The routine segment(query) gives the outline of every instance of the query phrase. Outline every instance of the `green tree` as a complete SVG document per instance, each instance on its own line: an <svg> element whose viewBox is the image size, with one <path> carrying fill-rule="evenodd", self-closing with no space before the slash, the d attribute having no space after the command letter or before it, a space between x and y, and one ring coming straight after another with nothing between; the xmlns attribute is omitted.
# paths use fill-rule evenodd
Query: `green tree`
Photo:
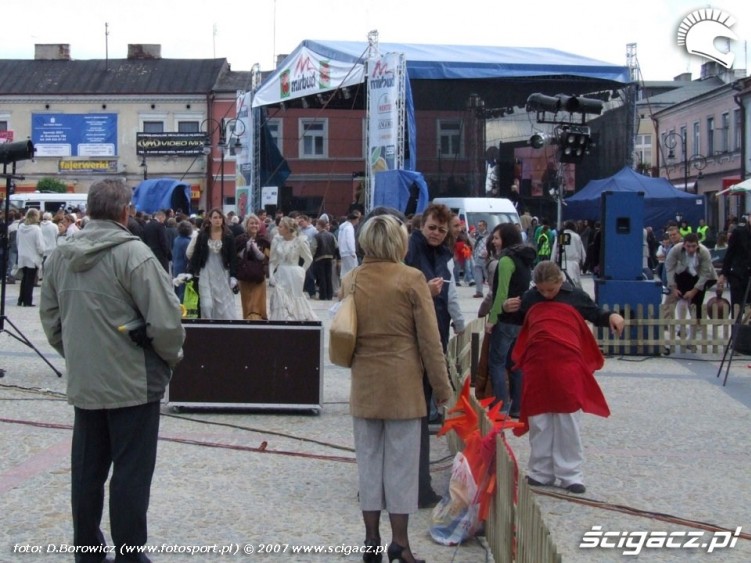
<svg viewBox="0 0 751 563"><path fill-rule="evenodd" d="M63 182L57 179L53 178L42 178L37 184L37 191L46 192L67 193L67 185Z"/></svg>

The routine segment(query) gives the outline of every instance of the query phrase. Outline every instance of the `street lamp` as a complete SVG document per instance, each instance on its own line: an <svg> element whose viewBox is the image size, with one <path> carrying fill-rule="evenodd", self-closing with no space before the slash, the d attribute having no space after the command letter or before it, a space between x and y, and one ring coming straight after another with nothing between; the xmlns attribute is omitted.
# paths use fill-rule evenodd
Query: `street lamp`
<svg viewBox="0 0 751 563"><path fill-rule="evenodd" d="M218 141L216 147L220 149L220 209L224 209L224 171L225 151L230 144L236 150L240 149L242 145L240 138L245 132L245 126L243 122L234 118L217 120L210 118L206 118L201 124L200 129L206 133L206 138L204 142L204 153L208 156L212 151L212 141L214 134L218 132ZM232 137L236 137L234 143L230 143Z"/></svg>
<svg viewBox="0 0 751 563"><path fill-rule="evenodd" d="M142 159L139 165L143 170L143 180L147 180L148 178L148 167L146 158L146 154L144 153L142 157Z"/></svg>
<svg viewBox="0 0 751 563"><path fill-rule="evenodd" d="M706 157L700 154L695 154L690 157L687 156L687 143L686 132L684 129L680 134L674 131L666 134L663 140L664 144L669 149L667 160L675 160L675 148L679 141L681 145L684 173L684 191L689 192L688 188L689 168L692 167L699 172L698 178L702 177L701 171L707 166ZM698 194L698 185L695 191Z"/></svg>

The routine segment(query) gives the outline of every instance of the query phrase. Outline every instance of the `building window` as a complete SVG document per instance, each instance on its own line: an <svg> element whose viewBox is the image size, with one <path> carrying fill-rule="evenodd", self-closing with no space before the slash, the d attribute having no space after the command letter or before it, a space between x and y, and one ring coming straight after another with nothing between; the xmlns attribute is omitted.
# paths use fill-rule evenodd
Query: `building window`
<svg viewBox="0 0 751 563"><path fill-rule="evenodd" d="M7 131L8 129L8 121L6 120L0 119L0 131Z"/></svg>
<svg viewBox="0 0 751 563"><path fill-rule="evenodd" d="M741 110L737 108L734 112L734 151L740 151L741 149L742 124L741 123Z"/></svg>
<svg viewBox="0 0 751 563"><path fill-rule="evenodd" d="M177 125L177 132L182 133L200 133L200 121L196 120L178 120Z"/></svg>
<svg viewBox="0 0 751 563"><path fill-rule="evenodd" d="M148 120L143 120L142 123L141 131L145 133L164 133L164 121Z"/></svg>
<svg viewBox="0 0 751 563"><path fill-rule="evenodd" d="M727 112L722 114L721 119L720 142L720 151L724 153L728 153L730 149L730 144L729 134L730 126L730 116Z"/></svg>
<svg viewBox="0 0 751 563"><path fill-rule="evenodd" d="M462 155L462 130L461 121L457 120L439 120L437 125L438 129L438 157L453 157Z"/></svg>
<svg viewBox="0 0 751 563"><path fill-rule="evenodd" d="M635 164L640 165L642 169L648 168L652 166L652 144L651 135L648 134L644 135L637 135L635 142L635 150L638 160Z"/></svg>
<svg viewBox="0 0 751 563"><path fill-rule="evenodd" d="M325 158L328 156L327 137L327 127L328 121L325 119L311 120L313 119L299 119L299 154L300 158Z"/></svg>
<svg viewBox="0 0 751 563"><path fill-rule="evenodd" d="M281 119L268 119L266 123L267 128L274 143L279 150L283 152L282 150L283 128L283 123Z"/></svg>
<svg viewBox="0 0 751 563"><path fill-rule="evenodd" d="M714 117L707 117L707 156L711 156L715 153L714 140L714 133L715 135L714 126ZM700 152L698 149L694 152L698 153Z"/></svg>
<svg viewBox="0 0 751 563"><path fill-rule="evenodd" d="M698 121L693 123L692 142L694 151L693 154L701 153L700 138L700 124Z"/></svg>

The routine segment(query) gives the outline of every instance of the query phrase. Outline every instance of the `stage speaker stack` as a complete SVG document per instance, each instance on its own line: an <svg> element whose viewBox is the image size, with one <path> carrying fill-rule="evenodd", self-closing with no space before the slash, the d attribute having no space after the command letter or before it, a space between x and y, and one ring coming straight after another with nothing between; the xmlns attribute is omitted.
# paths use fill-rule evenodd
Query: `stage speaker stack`
<svg viewBox="0 0 751 563"><path fill-rule="evenodd" d="M643 280L643 265L644 196L644 192L603 192L601 200L601 240L600 277L604 279L621 280Z"/></svg>
<svg viewBox="0 0 751 563"><path fill-rule="evenodd" d="M637 307L641 304L645 317L648 312L648 307L652 305L653 315L658 316L662 299L662 286L659 280L645 279L643 267L644 223L644 192L603 192L601 203L601 237L600 278L595 279L595 299L599 306L614 310L617 306L622 313L626 305L630 306L632 314L636 314ZM652 340L657 340L660 328L656 325L650 328L633 327L623 336L633 342L648 337ZM624 355L660 355L660 348L657 344L642 347L632 344L621 346L617 352Z"/></svg>

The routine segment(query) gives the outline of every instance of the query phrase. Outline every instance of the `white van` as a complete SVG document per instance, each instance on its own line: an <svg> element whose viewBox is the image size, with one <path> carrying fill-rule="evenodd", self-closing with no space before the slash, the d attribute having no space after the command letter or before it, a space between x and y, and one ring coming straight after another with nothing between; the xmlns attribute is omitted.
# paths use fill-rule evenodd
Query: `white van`
<svg viewBox="0 0 751 563"><path fill-rule="evenodd" d="M468 229L471 226L477 227L478 222L483 220L487 223L488 231L492 231L495 226L502 223L515 223L520 224L520 219L517 211L510 199L500 198L466 197L453 197L451 198L435 198L432 203L444 204L460 217L466 224Z"/></svg>
<svg viewBox="0 0 751 563"><path fill-rule="evenodd" d="M26 193L17 193L10 196L10 205L21 210L32 208L38 209L42 212L48 211L54 214L60 209L67 210L78 209L85 211L88 194L82 193L57 193L35 192L30 192Z"/></svg>

